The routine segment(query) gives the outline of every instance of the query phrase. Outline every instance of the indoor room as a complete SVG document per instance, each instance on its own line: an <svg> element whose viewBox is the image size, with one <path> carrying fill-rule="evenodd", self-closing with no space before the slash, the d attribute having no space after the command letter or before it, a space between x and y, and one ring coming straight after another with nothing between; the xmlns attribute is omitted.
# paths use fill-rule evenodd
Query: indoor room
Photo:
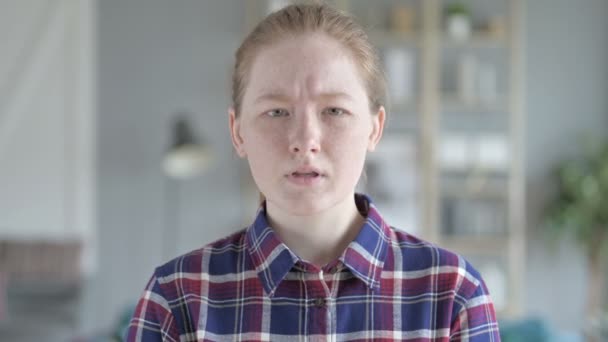
<svg viewBox="0 0 608 342"><path fill-rule="evenodd" d="M159 268L224 237L251 229L261 210L271 210L272 194L263 195L251 158L281 149L281 140L258 136L259 140L274 143L239 152L231 124L246 118L232 117L235 55L244 38L268 15L297 2L288 0L0 0L0 341L123 341L133 316L144 309L139 298L157 299L148 292ZM608 0L328 0L323 3L350 15L363 28L378 57L386 87L385 118L380 140L366 156L354 193L367 195L392 233L453 252L473 275L479 273L493 308L501 341L608 341L608 27ZM331 179L310 168L297 169L299 191L312 191L310 177ZM328 322L340 321L339 299L327 301ZM290 340L274 331L265 331L253 340ZM335 335L331 325L320 340L349 340L351 335ZM214 276L179 271L182 276L213 283ZM359 255L368 263L389 265L371 253ZM432 331L424 341L457 340ZM354 279L347 267L331 279ZM261 43L258 54L271 52L272 43ZM182 340L204 340L201 335L179 335ZM272 171L275 164L269 159L259 170ZM304 57L291 60L294 70L298 70ZM457 269L458 283L471 277ZM224 335L225 340L246 339L240 335ZM273 134L289 136L287 130L273 129ZM387 339L408 340L401 332ZM343 249L333 249L344 265ZM340 138L329 150L340 151ZM386 268L378 277L393 277ZM433 284L447 282L439 274ZM168 300L169 309L181 306ZM316 335L299 337L314 340Z"/></svg>

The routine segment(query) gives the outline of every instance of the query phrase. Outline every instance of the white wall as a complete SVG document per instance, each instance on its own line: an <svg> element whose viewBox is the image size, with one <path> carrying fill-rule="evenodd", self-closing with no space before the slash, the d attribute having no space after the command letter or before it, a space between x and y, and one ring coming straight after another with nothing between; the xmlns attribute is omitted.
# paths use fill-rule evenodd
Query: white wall
<svg viewBox="0 0 608 342"><path fill-rule="evenodd" d="M25 240L36 239L83 239L87 245L86 263L87 271L92 271L96 261L92 259L95 242L94 202L95 190L94 72L93 25L92 1L66 0L47 2L25 0L0 2L0 39L2 46L0 57L0 238Z"/></svg>

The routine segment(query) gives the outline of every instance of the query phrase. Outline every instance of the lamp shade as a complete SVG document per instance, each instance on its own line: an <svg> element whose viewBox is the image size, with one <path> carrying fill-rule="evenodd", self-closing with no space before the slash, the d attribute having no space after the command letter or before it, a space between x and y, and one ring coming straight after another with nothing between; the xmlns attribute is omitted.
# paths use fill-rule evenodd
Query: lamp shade
<svg viewBox="0 0 608 342"><path fill-rule="evenodd" d="M165 156L163 163L164 172L170 177L178 179L187 179L195 177L208 168L212 160L212 153L207 145L197 140L185 116L179 116L172 124L172 141L171 146Z"/></svg>

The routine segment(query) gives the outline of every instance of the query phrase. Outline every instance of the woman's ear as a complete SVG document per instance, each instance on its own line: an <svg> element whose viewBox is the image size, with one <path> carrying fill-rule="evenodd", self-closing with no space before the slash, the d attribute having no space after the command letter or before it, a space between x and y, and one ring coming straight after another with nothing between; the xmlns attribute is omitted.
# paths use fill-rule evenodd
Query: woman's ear
<svg viewBox="0 0 608 342"><path fill-rule="evenodd" d="M372 115L372 131L369 138L368 145L368 151L374 151L382 136L384 127L386 114L384 106L380 106L377 113Z"/></svg>
<svg viewBox="0 0 608 342"><path fill-rule="evenodd" d="M240 120L236 117L236 113L233 107L230 107L228 111L229 113L229 124L232 143L234 147L236 152L241 158L246 157L246 153L244 147L243 140L240 134Z"/></svg>

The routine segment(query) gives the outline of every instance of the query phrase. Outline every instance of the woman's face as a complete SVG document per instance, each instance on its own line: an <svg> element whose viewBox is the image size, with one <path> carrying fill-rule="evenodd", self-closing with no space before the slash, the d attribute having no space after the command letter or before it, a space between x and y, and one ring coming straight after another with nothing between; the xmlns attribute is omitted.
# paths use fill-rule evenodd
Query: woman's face
<svg viewBox="0 0 608 342"><path fill-rule="evenodd" d="M286 39L268 47L263 48L253 60L238 119L232 109L230 113L231 134L234 146L239 155L248 159L253 178L269 203L293 215L310 215L335 206L352 198L354 190L363 168L366 152L374 149L382 134L385 113L382 107L378 113L370 113L368 97L357 67L353 62L347 49L335 40L320 34L310 34L292 39Z"/></svg>

